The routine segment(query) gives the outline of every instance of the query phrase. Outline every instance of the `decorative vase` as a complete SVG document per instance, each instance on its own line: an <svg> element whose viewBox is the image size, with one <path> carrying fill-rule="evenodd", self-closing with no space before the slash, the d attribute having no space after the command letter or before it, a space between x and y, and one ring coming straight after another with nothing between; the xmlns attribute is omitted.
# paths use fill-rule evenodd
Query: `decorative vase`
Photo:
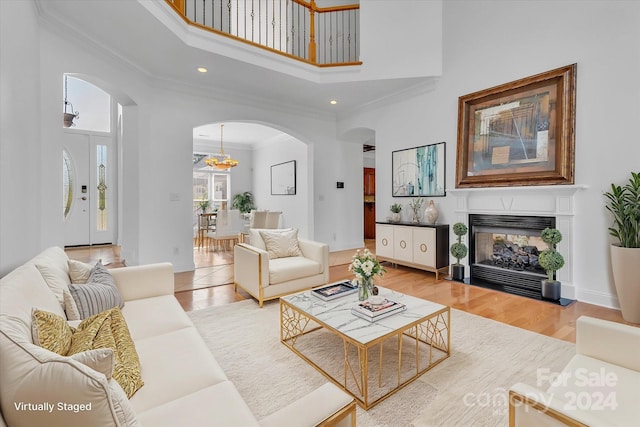
<svg viewBox="0 0 640 427"><path fill-rule="evenodd" d="M439 213L438 209L436 208L433 200L430 200L429 203L428 207L426 208L424 213L424 217L426 224L432 225L436 223L437 219L438 219Z"/></svg>
<svg viewBox="0 0 640 427"><path fill-rule="evenodd" d="M401 217L400 213L393 212L391 216L391 222L398 223L396 222L400 222Z"/></svg>
<svg viewBox="0 0 640 427"><path fill-rule="evenodd" d="M451 267L451 276L453 280L459 281L463 282L465 277L465 266L462 264L452 264Z"/></svg>
<svg viewBox="0 0 640 427"><path fill-rule="evenodd" d="M549 280L542 280L542 297L545 299L557 301L561 298L561 282L556 280L551 281Z"/></svg>
<svg viewBox="0 0 640 427"><path fill-rule="evenodd" d="M420 212L419 208L417 209L413 209L412 219L412 223L420 223Z"/></svg>
<svg viewBox="0 0 640 427"><path fill-rule="evenodd" d="M368 299L370 295L374 294L373 293L373 289L374 285L373 282L373 278L367 278L369 279L364 279L360 282L358 290L358 297L360 301L364 301Z"/></svg>
<svg viewBox="0 0 640 427"><path fill-rule="evenodd" d="M639 290L640 280L640 248L626 248L615 245L611 245L611 264L614 284L616 291L623 319L628 322L636 324L640 324L640 294Z"/></svg>

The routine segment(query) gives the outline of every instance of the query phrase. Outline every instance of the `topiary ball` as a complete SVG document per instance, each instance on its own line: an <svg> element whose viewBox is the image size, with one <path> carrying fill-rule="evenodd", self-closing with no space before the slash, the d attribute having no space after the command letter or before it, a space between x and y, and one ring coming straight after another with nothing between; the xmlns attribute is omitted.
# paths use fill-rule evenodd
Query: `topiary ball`
<svg viewBox="0 0 640 427"><path fill-rule="evenodd" d="M541 237L543 241L552 247L558 243L562 240L562 235L558 229L552 228L545 228L541 233Z"/></svg>
<svg viewBox="0 0 640 427"><path fill-rule="evenodd" d="M455 258L459 260L463 258L467 255L467 248L464 244L456 242L457 243L452 244L450 249L451 253Z"/></svg>
<svg viewBox="0 0 640 427"><path fill-rule="evenodd" d="M539 256L538 262L545 270L554 272L558 270L563 267L564 263L564 259L562 255L558 252L554 250L544 250Z"/></svg>
<svg viewBox="0 0 640 427"><path fill-rule="evenodd" d="M468 230L467 226L465 224L461 223L457 223L453 225L453 231L455 235L459 236L463 236L467 234Z"/></svg>

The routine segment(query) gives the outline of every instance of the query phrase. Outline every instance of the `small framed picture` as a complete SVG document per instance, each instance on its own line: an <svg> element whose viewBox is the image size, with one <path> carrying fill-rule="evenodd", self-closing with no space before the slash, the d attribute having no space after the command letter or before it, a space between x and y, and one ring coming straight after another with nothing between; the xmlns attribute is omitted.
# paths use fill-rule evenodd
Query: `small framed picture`
<svg viewBox="0 0 640 427"><path fill-rule="evenodd" d="M285 162L271 166L271 195L296 195L296 160Z"/></svg>

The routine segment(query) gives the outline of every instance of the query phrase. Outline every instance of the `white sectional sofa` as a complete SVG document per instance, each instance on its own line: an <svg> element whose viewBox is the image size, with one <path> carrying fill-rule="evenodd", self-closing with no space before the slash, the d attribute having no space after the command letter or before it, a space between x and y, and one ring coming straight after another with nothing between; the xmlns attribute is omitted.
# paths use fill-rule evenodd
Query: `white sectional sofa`
<svg viewBox="0 0 640 427"><path fill-rule="evenodd" d="M539 383L552 378L551 385L544 390L532 385L521 383L514 384L509 391L509 427L584 426L617 426L624 427L640 425L640 328L594 318L583 316L576 321L576 354L560 372L552 373L542 367L539 371Z"/></svg>
<svg viewBox="0 0 640 427"><path fill-rule="evenodd" d="M32 337L32 308L36 308L64 316L65 312L35 264L53 265L61 274L68 274L68 259L62 248L50 248L0 279L0 406L2 413L1 423L10 427L33 426L163 426L240 426L305 426L328 425L355 426L355 401L333 385L328 383L284 408L274 408L274 413L261 421L257 420L218 364L189 318L175 298L173 268L169 263L111 269L110 271L125 302L122 311L139 357L144 385L129 399L123 398L106 376L71 357L60 356L34 344ZM38 406L46 402L54 405L51 412ZM76 405L67 410L59 402Z"/></svg>

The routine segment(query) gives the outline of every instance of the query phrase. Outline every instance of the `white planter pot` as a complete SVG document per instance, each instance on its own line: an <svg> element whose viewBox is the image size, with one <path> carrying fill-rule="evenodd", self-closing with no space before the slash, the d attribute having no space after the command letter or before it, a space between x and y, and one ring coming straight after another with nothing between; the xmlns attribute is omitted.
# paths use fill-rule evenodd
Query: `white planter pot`
<svg viewBox="0 0 640 427"><path fill-rule="evenodd" d="M625 248L611 244L611 262L614 282L622 314L623 320L633 323L640 324L640 248Z"/></svg>

